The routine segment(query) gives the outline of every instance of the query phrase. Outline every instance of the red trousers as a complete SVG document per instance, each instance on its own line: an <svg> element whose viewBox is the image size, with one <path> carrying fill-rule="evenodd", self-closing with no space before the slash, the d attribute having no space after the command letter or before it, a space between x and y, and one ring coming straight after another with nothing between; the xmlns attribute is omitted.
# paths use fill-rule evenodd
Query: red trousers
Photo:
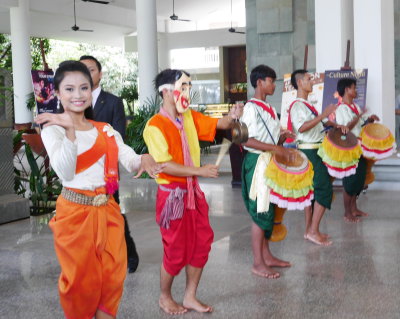
<svg viewBox="0 0 400 319"><path fill-rule="evenodd" d="M69 201L59 195L56 206L56 216L51 220L49 225L54 234L54 241L56 253L61 267L61 274L59 278L59 289L60 299L66 318L71 319L91 319L98 309L115 317L117 313L118 307L123 291L123 285L126 274L127 263L126 246L124 236L124 222L118 204L111 198L107 205L98 207L81 205ZM99 193L104 193L104 188L99 192L75 190L89 196L94 196Z"/></svg>
<svg viewBox="0 0 400 319"><path fill-rule="evenodd" d="M183 198L185 205L183 217L180 219L170 221L170 226L168 229L160 227L164 251L163 260L163 264L165 269L170 275L174 276L178 275L182 268L188 265L199 268L203 268L206 264L213 240L214 234L209 222L208 212L209 208L203 193L202 198L196 197L195 200L196 206L194 210L190 210L186 208L186 202L187 192ZM165 202L170 193L159 188L157 193L156 210L156 220L159 224L161 212L163 209ZM174 188L178 186L182 188L187 188L184 184L173 183L168 185L162 185L167 188Z"/></svg>

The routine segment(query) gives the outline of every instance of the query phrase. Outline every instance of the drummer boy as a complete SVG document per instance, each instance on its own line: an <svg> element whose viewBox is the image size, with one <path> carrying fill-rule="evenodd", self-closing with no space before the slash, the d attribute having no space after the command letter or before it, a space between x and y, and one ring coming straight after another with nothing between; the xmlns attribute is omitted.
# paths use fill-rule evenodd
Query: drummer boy
<svg viewBox="0 0 400 319"><path fill-rule="evenodd" d="M336 119L336 123L340 125L346 125L351 132L356 136L359 137L364 123L379 121L379 119L376 115L366 116L364 112L353 100L357 97L356 80L351 78L343 78L338 81L337 86L337 92L342 97L342 101L335 111ZM368 216L368 214L358 209L356 201L358 196L364 188L367 170L367 160L361 155L355 174L344 178L343 181L343 192L344 206L345 210L344 215L345 220L349 222L359 222L361 216Z"/></svg>
<svg viewBox="0 0 400 319"><path fill-rule="evenodd" d="M241 121L247 125L249 138L243 147L248 151L245 156L242 168L242 194L246 208L252 219L251 227L253 259L252 274L266 278L278 278L281 274L270 267L291 267L289 262L279 259L272 255L269 246L269 240L273 231L274 219L274 213L276 209L276 205L269 203L268 194L265 190L267 186L263 179L253 178L255 172L263 174L271 158L272 153L276 153L288 158L292 155L281 145L286 138L293 135L287 131L281 131L281 126L276 111L270 104L266 102L266 96L274 94L276 74L274 70L265 65L259 65L252 70L250 76L250 81L255 91L254 97L246 103Z"/></svg>
<svg viewBox="0 0 400 319"><path fill-rule="evenodd" d="M333 195L333 191L331 178L326 167L317 153L320 146L325 135L324 130L326 126L340 127L345 134L348 130L347 127L340 126L327 120L327 117L335 111L337 106L333 104L326 107L321 114L307 101L309 95L312 91L313 82L309 73L305 70L295 70L291 76L291 83L297 91L297 98L291 105L288 112L288 128L292 129L296 136L296 142L300 150L304 152L313 165L314 171L313 185L314 187L314 201L313 206L305 208L305 231L304 238L318 245L325 246L330 246L332 243L327 234L320 233L319 226L326 209L330 209Z"/></svg>

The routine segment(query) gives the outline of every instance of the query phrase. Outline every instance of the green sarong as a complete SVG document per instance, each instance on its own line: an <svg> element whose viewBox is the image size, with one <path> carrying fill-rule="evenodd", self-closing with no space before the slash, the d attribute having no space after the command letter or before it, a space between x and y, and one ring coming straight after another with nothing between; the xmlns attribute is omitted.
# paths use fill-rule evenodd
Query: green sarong
<svg viewBox="0 0 400 319"><path fill-rule="evenodd" d="M252 152L247 152L244 159L242 167L242 195L246 208L252 219L260 228L264 230L266 239L270 239L272 232L274 224L274 215L275 205L270 203L268 211L264 212L257 213L257 201L250 200L249 196L252 180L257 161L260 154L250 153Z"/></svg>
<svg viewBox="0 0 400 319"><path fill-rule="evenodd" d="M362 155L357 165L356 173L350 176L343 178L343 186L347 194L351 195L352 196L359 195L363 189L364 187L366 175L367 167L365 158Z"/></svg>
<svg viewBox="0 0 400 319"><path fill-rule="evenodd" d="M327 168L324 164L321 158L317 153L319 149L301 149L301 151L305 153L307 157L313 165L314 173L313 181L314 191L314 200L318 202L322 206L329 209L331 208L333 194L332 179L328 172Z"/></svg>

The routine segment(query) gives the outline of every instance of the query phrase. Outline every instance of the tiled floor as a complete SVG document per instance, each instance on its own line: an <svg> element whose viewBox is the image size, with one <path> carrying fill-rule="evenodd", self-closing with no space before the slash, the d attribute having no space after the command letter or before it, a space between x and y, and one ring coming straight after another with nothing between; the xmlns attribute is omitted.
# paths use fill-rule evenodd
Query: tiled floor
<svg viewBox="0 0 400 319"><path fill-rule="evenodd" d="M303 239L303 212L287 212L284 222L288 229L288 237L282 242L271 244L272 251L277 255L293 263L293 268L282 270L282 277L276 281L251 276L250 269L252 258L250 240L250 220L245 212L240 189L231 189L229 175L225 175L216 180L201 180L201 186L206 194L210 207L211 222L215 232L215 241L198 292L199 297L205 302L214 306L215 310L210 316L189 312L183 318L244 318L248 319L265 318L400 318L400 201L398 192L372 190L361 196L360 207L372 214L357 225L344 223L341 194L337 193L333 208L323 220L322 229L330 234L334 242L333 246L324 248L313 245ZM40 221L24 220L0 226L0 318L63 318L57 292L57 280L59 269L53 247L51 231ZM157 186L151 180L133 180L125 174L122 185L121 198L141 258L138 272L127 276L118 318L171 318L158 309L159 269L162 253L159 231L154 219L154 200ZM177 300L181 300L185 282L182 274L177 278L173 291Z"/></svg>

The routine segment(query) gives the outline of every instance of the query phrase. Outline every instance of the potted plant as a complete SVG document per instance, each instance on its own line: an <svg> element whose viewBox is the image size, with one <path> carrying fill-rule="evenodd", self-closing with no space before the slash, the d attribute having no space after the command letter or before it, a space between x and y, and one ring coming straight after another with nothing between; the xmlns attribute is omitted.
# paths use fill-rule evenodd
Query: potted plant
<svg viewBox="0 0 400 319"><path fill-rule="evenodd" d="M15 177L14 189L16 193L29 198L31 202L30 210L31 216L36 216L51 213L55 208L55 202L58 196L61 192L62 186L54 171L50 168L49 159L40 138L38 134L24 134L24 131L20 131L14 138L15 161L15 165L14 169ZM19 152L20 145L25 145L24 152ZM32 141L32 147L30 144Z"/></svg>

